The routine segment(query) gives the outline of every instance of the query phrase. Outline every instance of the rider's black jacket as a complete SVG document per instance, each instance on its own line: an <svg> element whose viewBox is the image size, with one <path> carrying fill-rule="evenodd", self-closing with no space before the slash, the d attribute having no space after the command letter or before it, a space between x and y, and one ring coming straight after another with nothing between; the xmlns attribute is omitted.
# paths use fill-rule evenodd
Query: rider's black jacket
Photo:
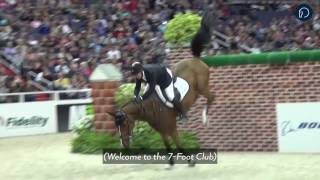
<svg viewBox="0 0 320 180"><path fill-rule="evenodd" d="M136 79L136 84L134 92L135 96L138 96L141 88L141 83L144 82L149 84L149 88L145 94L141 97L144 99L148 98L154 91L156 85L159 85L162 90L169 86L172 81L172 79L168 72L167 71L165 66L160 64L145 64L147 65L143 65L143 70L145 75L146 81L143 79L140 80Z"/></svg>

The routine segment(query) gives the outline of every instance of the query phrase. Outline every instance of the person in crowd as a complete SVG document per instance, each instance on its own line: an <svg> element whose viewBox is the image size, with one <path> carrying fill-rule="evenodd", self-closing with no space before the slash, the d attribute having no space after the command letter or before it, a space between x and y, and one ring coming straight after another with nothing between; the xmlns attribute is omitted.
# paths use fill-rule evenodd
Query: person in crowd
<svg viewBox="0 0 320 180"><path fill-rule="evenodd" d="M58 75L58 79L54 81L54 85L55 89L60 90L65 90L69 88L70 88L71 85L70 80L69 78L65 77L64 73L60 72Z"/></svg>

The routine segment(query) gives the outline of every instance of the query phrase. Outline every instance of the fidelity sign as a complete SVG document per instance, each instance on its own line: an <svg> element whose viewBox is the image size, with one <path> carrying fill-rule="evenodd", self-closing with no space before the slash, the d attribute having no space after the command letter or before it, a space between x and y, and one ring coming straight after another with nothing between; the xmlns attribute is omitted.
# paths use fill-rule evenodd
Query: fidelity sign
<svg viewBox="0 0 320 180"><path fill-rule="evenodd" d="M19 128L38 127L44 127L46 124L49 118L50 117L33 116L29 118L27 117L10 117L8 118L6 123L5 124L6 127L11 128Z"/></svg>
<svg viewBox="0 0 320 180"><path fill-rule="evenodd" d="M0 137L16 136L27 135L41 134L48 133L52 133L56 132L57 126L55 110L55 106L50 102L31 102L29 103L23 103L1 104L0 107Z"/></svg>
<svg viewBox="0 0 320 180"><path fill-rule="evenodd" d="M316 139L320 139L320 103L285 103L281 104L277 104L277 120L278 138L279 152L320 152L320 143L317 142Z"/></svg>

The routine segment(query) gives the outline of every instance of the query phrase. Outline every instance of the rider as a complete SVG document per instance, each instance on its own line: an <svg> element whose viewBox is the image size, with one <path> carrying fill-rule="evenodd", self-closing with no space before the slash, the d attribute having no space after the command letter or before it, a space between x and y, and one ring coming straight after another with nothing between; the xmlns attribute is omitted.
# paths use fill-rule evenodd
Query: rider
<svg viewBox="0 0 320 180"><path fill-rule="evenodd" d="M143 65L139 62L134 62L132 65L132 74L135 76L136 80L136 84L134 92L135 97L138 102L142 101L142 100L147 98L154 92L156 85L159 85L163 93L164 92L165 92L170 102L171 101L174 105L174 106L179 113L179 116L180 120L186 121L188 119L186 115L186 113L183 109L180 100L174 95L173 76L171 70L162 65L158 64L151 64ZM147 90L142 97L139 95L141 87L141 82L147 83Z"/></svg>

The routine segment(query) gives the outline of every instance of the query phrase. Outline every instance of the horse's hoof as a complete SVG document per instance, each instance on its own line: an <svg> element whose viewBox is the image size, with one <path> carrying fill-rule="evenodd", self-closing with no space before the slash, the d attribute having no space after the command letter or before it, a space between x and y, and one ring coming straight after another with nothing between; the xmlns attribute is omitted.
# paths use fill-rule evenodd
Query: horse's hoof
<svg viewBox="0 0 320 180"><path fill-rule="evenodd" d="M196 163L190 163L189 162L188 167L195 167Z"/></svg>
<svg viewBox="0 0 320 180"><path fill-rule="evenodd" d="M188 162L188 167L195 167L196 163L195 161L192 161Z"/></svg>
<svg viewBox="0 0 320 180"><path fill-rule="evenodd" d="M173 169L173 165L168 164L167 166L166 164L165 170L169 170Z"/></svg>

